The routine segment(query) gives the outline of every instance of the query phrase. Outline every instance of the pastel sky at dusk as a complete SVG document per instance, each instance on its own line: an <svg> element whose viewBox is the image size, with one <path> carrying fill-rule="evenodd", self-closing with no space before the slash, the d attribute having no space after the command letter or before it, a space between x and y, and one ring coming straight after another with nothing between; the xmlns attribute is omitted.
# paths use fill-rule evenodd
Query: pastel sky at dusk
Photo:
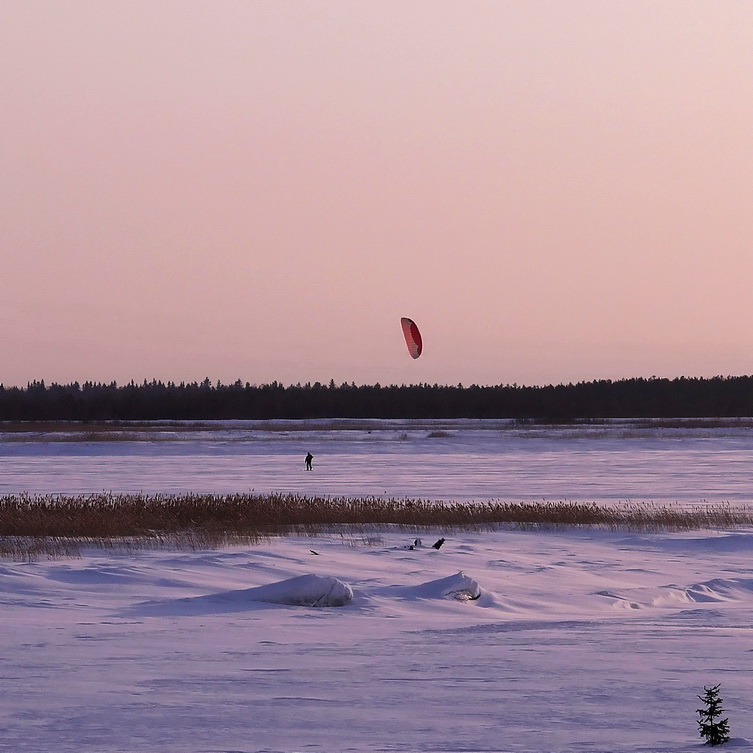
<svg viewBox="0 0 753 753"><path fill-rule="evenodd" d="M322 0L0 0L0 383L171 380L392 383L539 384L640 376L706 376L753 374L753 3L745 0ZM413 317L423 333L424 354L413 361L401 337L400 316Z"/></svg>

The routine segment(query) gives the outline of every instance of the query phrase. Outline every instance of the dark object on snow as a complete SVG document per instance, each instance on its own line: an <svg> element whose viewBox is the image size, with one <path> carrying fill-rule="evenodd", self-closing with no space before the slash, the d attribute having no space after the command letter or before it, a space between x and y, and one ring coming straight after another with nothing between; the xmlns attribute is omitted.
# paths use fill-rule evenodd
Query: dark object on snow
<svg viewBox="0 0 753 753"><path fill-rule="evenodd" d="M319 553L313 550L310 550L311 553L315 555L319 555Z"/></svg>
<svg viewBox="0 0 753 753"><path fill-rule="evenodd" d="M309 452L308 452L305 458L305 470L310 471L312 470L312 465L313 455Z"/></svg>
<svg viewBox="0 0 753 753"><path fill-rule="evenodd" d="M441 538L431 546L434 548L438 550L445 542L445 538Z"/></svg>

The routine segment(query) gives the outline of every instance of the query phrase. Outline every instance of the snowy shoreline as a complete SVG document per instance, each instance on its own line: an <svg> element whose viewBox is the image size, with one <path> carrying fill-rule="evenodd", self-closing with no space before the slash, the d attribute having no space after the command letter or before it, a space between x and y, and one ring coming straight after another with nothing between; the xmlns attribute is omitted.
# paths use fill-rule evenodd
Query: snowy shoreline
<svg viewBox="0 0 753 753"><path fill-rule="evenodd" d="M753 526L753 507L722 505L688 506L623 503L608 505L567 501L553 502L442 502L418 499L350 498L285 494L184 495L107 493L94 495L0 495L0 557L28 559L77 555L82 547L117 550L158 549L193 550L254 543L280 536L325 534L337 529L344 533L376 531L385 526L398 530L417 529L429 531L475 531L505 528L540 529L575 527L630 531L672 531Z"/></svg>

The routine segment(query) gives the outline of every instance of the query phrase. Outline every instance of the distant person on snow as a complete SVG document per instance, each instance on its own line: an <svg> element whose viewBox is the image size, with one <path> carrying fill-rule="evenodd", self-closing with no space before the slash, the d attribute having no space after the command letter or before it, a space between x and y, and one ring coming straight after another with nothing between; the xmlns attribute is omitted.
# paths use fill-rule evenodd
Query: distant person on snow
<svg viewBox="0 0 753 753"><path fill-rule="evenodd" d="M305 470L310 471L312 471L312 464L313 456L310 452L306 454L305 461Z"/></svg>

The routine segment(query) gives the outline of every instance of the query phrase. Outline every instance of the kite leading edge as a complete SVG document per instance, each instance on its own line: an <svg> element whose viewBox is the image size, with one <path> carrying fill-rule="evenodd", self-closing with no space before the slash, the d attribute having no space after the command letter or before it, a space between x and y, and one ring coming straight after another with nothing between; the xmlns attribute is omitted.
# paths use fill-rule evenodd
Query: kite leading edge
<svg viewBox="0 0 753 753"><path fill-rule="evenodd" d="M417 326L410 318L402 317L401 324L407 347L412 358L416 359L421 355L422 349L422 338Z"/></svg>

